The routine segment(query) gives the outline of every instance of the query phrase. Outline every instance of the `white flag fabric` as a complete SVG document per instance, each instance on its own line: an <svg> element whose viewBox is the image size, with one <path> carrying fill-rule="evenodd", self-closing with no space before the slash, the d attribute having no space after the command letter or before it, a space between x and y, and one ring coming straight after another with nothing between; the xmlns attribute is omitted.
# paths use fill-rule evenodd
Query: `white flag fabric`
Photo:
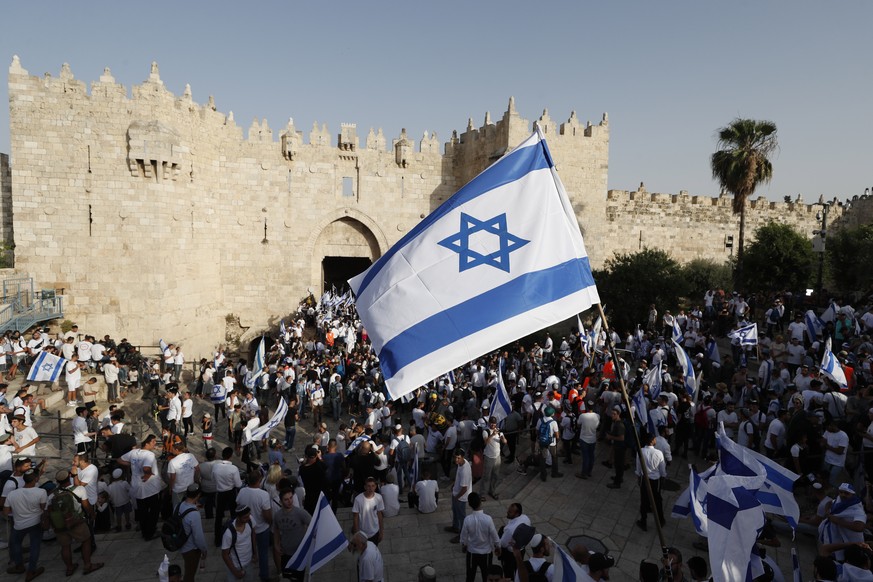
<svg viewBox="0 0 873 582"><path fill-rule="evenodd" d="M552 545L555 549L555 554L553 558L553 567L552 582L574 582L581 580L590 579L585 570L566 552L558 544L553 542Z"/></svg>
<svg viewBox="0 0 873 582"><path fill-rule="evenodd" d="M745 346L758 345L758 336L757 323L753 323L742 326L737 329L732 331L727 334L730 338L734 339L735 338L739 340L740 345Z"/></svg>
<svg viewBox="0 0 873 582"><path fill-rule="evenodd" d="M826 310L822 314L820 318L824 323L830 322L835 323L836 318L839 308L834 302L831 302Z"/></svg>
<svg viewBox="0 0 873 582"><path fill-rule="evenodd" d="M36 359L27 375L26 380L30 382L55 382L64 368L66 361L65 359L46 352L42 351Z"/></svg>
<svg viewBox="0 0 873 582"><path fill-rule="evenodd" d="M684 336L680 326L675 317L674 316L672 327L672 339L680 344L683 340Z"/></svg>
<svg viewBox="0 0 873 582"><path fill-rule="evenodd" d="M325 495L321 491L317 504L315 513L297 550L286 565L286 569L304 571L308 566L310 574L316 571L346 549L348 541Z"/></svg>
<svg viewBox="0 0 873 582"><path fill-rule="evenodd" d="M808 336L812 342L818 341L824 331L825 325L821 318L818 317L813 310L808 310L805 315L805 320Z"/></svg>
<svg viewBox="0 0 873 582"><path fill-rule="evenodd" d="M502 422L511 412L511 406L509 396L503 380L504 359L500 357L498 367L497 376L498 382L496 391L492 399L490 406L489 416L495 418L498 423Z"/></svg>
<svg viewBox="0 0 873 582"><path fill-rule="evenodd" d="M712 339L706 341L706 354L708 358L714 367L720 368L721 364L721 358L719 348L716 341L713 337Z"/></svg>
<svg viewBox="0 0 873 582"><path fill-rule="evenodd" d="M259 441L267 437L273 428L277 427L283 422L284 418L288 411L288 405L284 398L279 398L279 403L276 411L267 423L256 428L246 435L246 441L242 444L247 444L253 441Z"/></svg>
<svg viewBox="0 0 873 582"><path fill-rule="evenodd" d="M707 484L706 510L708 521L708 533L709 561L714 582L745 582L752 563L752 550L759 534L765 523L765 516L756 497L732 475L717 475L709 478Z"/></svg>
<svg viewBox="0 0 873 582"><path fill-rule="evenodd" d="M168 345L162 338L160 339L159 340L159 347L161 351L162 355L168 349Z"/></svg>
<svg viewBox="0 0 873 582"><path fill-rule="evenodd" d="M673 343L679 363L683 371L683 383L688 394L693 398L697 390L697 380L694 369L692 360L684 349L674 339Z"/></svg>
<svg viewBox="0 0 873 582"><path fill-rule="evenodd" d="M831 340L829 337L826 342L822 361L820 369L823 374L835 382L842 391L848 388L847 379L844 371L840 363L831 351Z"/></svg>
<svg viewBox="0 0 873 582"><path fill-rule="evenodd" d="M542 135L539 130L475 178L410 231L366 271L348 282L356 296L356 307L376 351L391 396L394 400L446 372L512 341L583 312L599 300L578 222Z"/></svg>
<svg viewBox="0 0 873 582"><path fill-rule="evenodd" d="M662 381L661 356L658 351L653 358L651 368L645 375L643 381L644 383L649 385L649 394L652 400L656 401L662 390Z"/></svg>
<svg viewBox="0 0 873 582"><path fill-rule="evenodd" d="M259 384L259 380L265 373L264 363L265 359L265 341L263 336L262 336L255 354L253 365L252 369L246 381L246 385L249 389L253 389Z"/></svg>

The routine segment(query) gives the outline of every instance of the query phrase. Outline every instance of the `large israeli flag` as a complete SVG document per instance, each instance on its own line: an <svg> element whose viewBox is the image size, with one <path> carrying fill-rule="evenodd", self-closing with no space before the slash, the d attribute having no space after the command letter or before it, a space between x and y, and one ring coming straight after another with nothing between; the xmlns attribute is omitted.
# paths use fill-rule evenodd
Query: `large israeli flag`
<svg viewBox="0 0 873 582"><path fill-rule="evenodd" d="M831 340L829 337L826 342L825 348L821 365L821 373L835 382L842 391L848 388L847 379L844 371L840 363L831 351Z"/></svg>
<svg viewBox="0 0 873 582"><path fill-rule="evenodd" d="M825 323L817 316L813 310L808 310L805 315L805 321L809 337L812 342L818 341L823 334Z"/></svg>
<svg viewBox="0 0 873 582"><path fill-rule="evenodd" d="M512 341L584 311L599 300L579 226L540 129L466 185L408 233L365 272L349 281L356 298L357 309L378 355L390 395L395 399L448 371Z"/></svg>
<svg viewBox="0 0 873 582"><path fill-rule="evenodd" d="M286 565L285 569L303 571L308 567L310 574L316 571L346 549L348 541L324 493L320 492L315 513L297 550Z"/></svg>
<svg viewBox="0 0 873 582"><path fill-rule="evenodd" d="M649 385L649 393L652 400L656 401L662 390L662 367L661 362L662 358L659 352L653 356L651 369L647 371L642 382Z"/></svg>
<svg viewBox="0 0 873 582"><path fill-rule="evenodd" d="M27 375L26 380L30 382L55 382L58 378L66 363L65 359L46 352L42 351L36 359Z"/></svg>
<svg viewBox="0 0 873 582"><path fill-rule="evenodd" d="M284 398L279 398L279 403L276 411L269 421L263 425L258 426L249 433L245 435L245 440L244 445L250 442L257 442L268 437L273 428L278 427L283 421L288 411L288 404Z"/></svg>
<svg viewBox="0 0 873 582"><path fill-rule="evenodd" d="M246 381L246 384L249 389L253 389L260 384L259 379L265 374L266 374L264 365L265 359L265 341L263 336L262 336L255 354L253 363L253 367L249 376Z"/></svg>

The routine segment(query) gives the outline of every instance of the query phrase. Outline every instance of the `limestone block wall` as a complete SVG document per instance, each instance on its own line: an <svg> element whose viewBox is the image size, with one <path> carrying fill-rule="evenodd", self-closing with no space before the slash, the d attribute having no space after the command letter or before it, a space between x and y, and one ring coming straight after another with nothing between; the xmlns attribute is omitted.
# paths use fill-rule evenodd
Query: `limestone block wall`
<svg viewBox="0 0 873 582"><path fill-rule="evenodd" d="M589 247L602 244L609 252L607 259L614 252L626 253L638 251L645 247L664 249L681 262L702 258L724 261L730 257L732 251L725 248L726 236L734 236L734 253L738 244L739 216L732 213L732 197L724 195L717 197L690 196L684 190L677 195L649 193L642 184L637 191L610 190L607 196L602 237L588 242ZM746 244L754 240L755 229L772 222L789 225L799 232L811 238L813 230L820 228L820 222L815 215L822 207L800 202L772 202L766 199L758 198L750 201L746 214ZM843 216L843 206L833 204L829 217L836 222Z"/></svg>
<svg viewBox="0 0 873 582"><path fill-rule="evenodd" d="M0 154L0 245L3 245L3 250L0 250L0 267L12 267L13 253L9 248L14 242L14 237L12 207L12 177L8 154Z"/></svg>

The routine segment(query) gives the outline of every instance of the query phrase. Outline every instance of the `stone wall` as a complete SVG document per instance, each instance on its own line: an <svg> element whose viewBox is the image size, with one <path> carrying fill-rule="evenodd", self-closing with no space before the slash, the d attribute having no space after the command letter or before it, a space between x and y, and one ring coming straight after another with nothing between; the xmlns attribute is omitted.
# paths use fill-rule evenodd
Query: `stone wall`
<svg viewBox="0 0 873 582"><path fill-rule="evenodd" d="M12 247L14 240L12 204L12 175L9 160L9 156L5 154L0 154L0 268L8 268L13 266L14 258Z"/></svg>
<svg viewBox="0 0 873 582"><path fill-rule="evenodd" d="M322 290L324 256L364 257L373 260L474 175L529 134L532 123L519 117L512 102L500 121L452 137L441 154L437 135L427 133L416 143L404 131L388 144L381 130L370 130L362 146L355 124L342 124L338 135L315 123L306 136L291 121L275 135L266 120L254 120L246 134L230 113L219 112L211 96L205 105L196 103L188 86L180 97L167 90L154 63L145 82L128 90L116 82L108 68L89 88L64 65L59 76L31 77L15 56L9 70L10 122L13 155L11 209L0 208L4 220L14 220L17 270L35 277L36 287L65 288L67 317L77 321L83 330L127 336L133 343L154 344L159 338L182 343L189 357L204 355L222 339L229 314L253 336L295 308L302 295ZM563 126L555 128L546 115L540 119L569 191L579 208L588 200L603 200L606 193L608 125L581 127L573 114Z"/></svg>

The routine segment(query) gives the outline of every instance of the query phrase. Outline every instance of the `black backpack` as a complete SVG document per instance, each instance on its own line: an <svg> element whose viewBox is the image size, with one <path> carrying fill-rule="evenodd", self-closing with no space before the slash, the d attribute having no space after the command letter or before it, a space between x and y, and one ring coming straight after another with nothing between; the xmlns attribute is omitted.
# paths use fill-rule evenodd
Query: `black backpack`
<svg viewBox="0 0 873 582"><path fill-rule="evenodd" d="M175 552L181 549L189 538L189 534L185 532L183 521L186 515L196 510L196 508L190 508L179 514L180 503L175 509L170 517L162 524L161 537L164 548L168 551Z"/></svg>
<svg viewBox="0 0 873 582"><path fill-rule="evenodd" d="M524 564L528 574L527 578L529 582L548 582L546 572L551 564L547 561L544 561L541 565L538 570L534 570L530 562L527 559Z"/></svg>

